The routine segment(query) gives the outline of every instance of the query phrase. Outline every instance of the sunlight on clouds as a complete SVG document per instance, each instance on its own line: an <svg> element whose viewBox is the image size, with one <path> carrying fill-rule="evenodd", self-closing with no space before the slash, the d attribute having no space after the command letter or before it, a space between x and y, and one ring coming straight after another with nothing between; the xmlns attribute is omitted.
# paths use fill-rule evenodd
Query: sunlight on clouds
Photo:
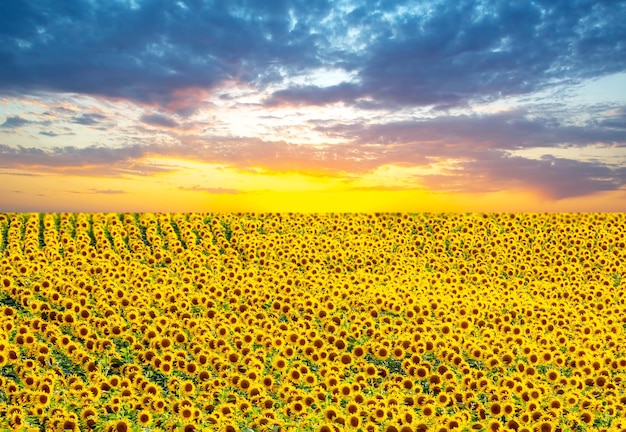
<svg viewBox="0 0 626 432"><path fill-rule="evenodd" d="M239 169L220 164L213 164L169 158L150 158L145 160L146 165L157 165L174 171L158 175L166 184L186 190L196 189L197 190L219 188L244 192L274 191L278 192L295 191L318 191L334 187L341 184L342 179L319 176L311 176L301 173L290 172L284 173L277 173L259 168Z"/></svg>
<svg viewBox="0 0 626 432"><path fill-rule="evenodd" d="M332 86L347 82L354 82L357 78L357 72L350 72L337 68L317 68L315 69L309 69L305 74L292 75L286 80L288 85L315 86L323 88Z"/></svg>
<svg viewBox="0 0 626 432"><path fill-rule="evenodd" d="M424 187L419 182L419 178L422 176L446 174L446 170L454 169L454 160L445 160L447 161L434 162L428 166L410 166L384 165L377 168L371 172L365 174L350 182L350 186L356 189L361 188L402 189L419 189Z"/></svg>
<svg viewBox="0 0 626 432"><path fill-rule="evenodd" d="M202 134L209 136L224 136L260 138L267 141L287 141L292 144L335 144L347 142L346 138L335 138L314 129L320 123L351 122L358 120L362 113L354 107L348 107L340 103L323 106L314 106L294 108L290 106L278 106L270 108L263 105L263 101L269 97L273 91L279 88L267 89L262 92L248 86L232 82L217 91L211 101L211 107L201 109L192 116L192 120L210 123L202 130ZM314 80L324 80L323 75L312 74ZM325 79L332 80L337 73L335 72Z"/></svg>
<svg viewBox="0 0 626 432"><path fill-rule="evenodd" d="M594 104L603 105L613 104L621 106L626 98L626 73L618 73L598 78L585 80L572 87L569 82L553 85L529 95L514 95L506 97L499 97L495 100L482 102L476 101L471 107L470 111L479 114L494 114L519 110L528 110L530 114L538 109L542 111L541 115L545 117L549 115L560 119L563 123L578 124L594 120L594 112L586 110L579 112L582 107L590 107ZM563 112L563 104L567 104L569 109ZM468 112L467 108L461 111Z"/></svg>
<svg viewBox="0 0 626 432"><path fill-rule="evenodd" d="M539 160L547 156L573 160L583 162L600 162L603 164L614 167L622 167L626 166L626 148L599 144L590 146L561 148L557 147L537 147L513 150L507 150L506 153L513 157L517 156L529 159Z"/></svg>
<svg viewBox="0 0 626 432"><path fill-rule="evenodd" d="M493 102L485 104L477 104L472 107L472 112L478 114L485 115L489 115L505 113L514 111L520 108L518 107L514 101L504 98Z"/></svg>
<svg viewBox="0 0 626 432"><path fill-rule="evenodd" d="M73 147L77 149L92 147L118 147L128 144L130 138L129 131L138 129L136 121L141 115L142 109L126 101L66 93L51 93L41 92L36 95L8 100L1 112L5 117L18 116L28 121L23 126L10 130L2 130L1 143L11 146L35 147L44 150L63 147Z"/></svg>

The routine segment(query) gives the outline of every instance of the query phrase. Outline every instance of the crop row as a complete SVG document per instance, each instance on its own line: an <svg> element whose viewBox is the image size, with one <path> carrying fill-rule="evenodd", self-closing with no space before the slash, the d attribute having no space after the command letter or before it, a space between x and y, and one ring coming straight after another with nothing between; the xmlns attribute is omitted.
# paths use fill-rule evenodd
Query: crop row
<svg viewBox="0 0 626 432"><path fill-rule="evenodd" d="M203 430L258 431L265 430L360 431L483 430L549 431L624 430L626 361L625 214L74 214L11 214L0 214L0 430Z"/></svg>

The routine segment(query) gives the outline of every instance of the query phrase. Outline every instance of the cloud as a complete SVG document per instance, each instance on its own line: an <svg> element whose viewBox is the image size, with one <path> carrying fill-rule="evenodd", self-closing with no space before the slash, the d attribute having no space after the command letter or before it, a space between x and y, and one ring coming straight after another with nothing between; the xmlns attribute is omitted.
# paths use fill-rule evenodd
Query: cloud
<svg viewBox="0 0 626 432"><path fill-rule="evenodd" d="M298 68L320 63L317 53L326 40L315 28L332 10L329 1L320 1L312 5L307 1L239 1L211 3L193 0L176 2L149 0L134 2L74 2L61 4L52 0L42 0L35 4L6 4L0 19L0 56L3 66L0 72L0 93L45 91L78 93L126 99L139 103L165 108L173 106L176 113L188 113L196 108L198 102L184 93L188 88L209 90L226 81L261 82L271 65L278 63Z"/></svg>
<svg viewBox="0 0 626 432"><path fill-rule="evenodd" d="M128 100L187 116L200 107L211 90L233 80L258 87L282 87L266 100L268 104L288 103L321 105L340 101L365 107L437 106L441 107L464 106L472 101L526 94L562 83L571 83L624 70L626 30L621 19L626 13L625 2L574 0L487 3L476 1L372 1L359 8L349 2L286 0L273 2L237 0L213 3L194 0L171 2L148 0L133 2L72 2L67 4L51 0L40 0L36 5L13 2L4 6L0 26L0 91L5 94L42 91L86 94ZM334 68L353 73L356 81L325 87L289 83L289 75L322 67Z"/></svg>
<svg viewBox="0 0 626 432"><path fill-rule="evenodd" d="M275 92L267 102L271 104L278 100L300 104L320 104L320 92L327 103L342 101L364 108L397 108L407 106L463 107L471 102L492 100L508 96L524 95L564 83L572 84L586 79L623 71L625 67L626 31L620 19L626 12L626 4L622 2L554 1L522 2L497 2L486 5L480 1L427 2L409 7L407 2L388 2L392 10L383 12L375 7L369 7L370 13L353 13L344 17L345 29L359 29L370 36L353 55L346 67L357 70L358 85L351 87L348 93L344 86L327 87L292 87Z"/></svg>
<svg viewBox="0 0 626 432"><path fill-rule="evenodd" d="M167 116L159 114L144 114L140 119L141 122L150 125L157 126L161 126L167 128L176 128L180 127L179 123L173 119Z"/></svg>
<svg viewBox="0 0 626 432"><path fill-rule="evenodd" d="M50 137L56 137L60 135L52 131L40 131L39 134L42 135Z"/></svg>
<svg viewBox="0 0 626 432"><path fill-rule="evenodd" d="M66 127L64 127L60 130L65 130L66 132L62 133L59 133L52 130L44 130L39 132L38 134L44 136L50 137L52 138L62 136L73 136L77 134L74 132L67 132L68 130L72 130L71 129ZM53 122L46 122L47 124L51 124Z"/></svg>
<svg viewBox="0 0 626 432"><path fill-rule="evenodd" d="M626 184L626 166L601 160L576 160L575 156L580 152L570 151L572 158L547 155L537 160L509 155L512 150L541 148L543 152L550 152L550 148L576 150L600 145L615 148L626 148L626 135L622 129L616 128L615 124L623 113L620 108L606 115L607 120L599 118L577 126L564 124L553 118L534 118L526 111L518 110L486 115L461 115L364 125L360 123L319 126L315 129L332 137L352 140L347 147L353 155L353 161L343 159L345 169L356 160L365 160L369 168L390 165L410 167L428 167L439 162L449 165L439 174L415 175L415 184L435 190L455 192L501 191L511 189L530 189L552 199L561 199L623 188Z"/></svg>
<svg viewBox="0 0 626 432"><path fill-rule="evenodd" d="M342 84L321 88L317 86L297 86L274 92L264 103L268 106L276 106L285 104L290 105L309 105L320 106L343 101L353 101L359 96L360 90L357 85L350 83L342 83Z"/></svg>
<svg viewBox="0 0 626 432"><path fill-rule="evenodd" d="M41 175L39 174L27 172L18 172L4 171L0 171L0 175L18 176L33 177L40 177Z"/></svg>
<svg viewBox="0 0 626 432"><path fill-rule="evenodd" d="M101 114L95 113L88 113L72 118L71 121L73 123L88 126L92 126L100 123L107 118L106 116Z"/></svg>
<svg viewBox="0 0 626 432"><path fill-rule="evenodd" d="M104 189L102 189L104 190L91 188L92 189L89 189L90 192L96 194L104 194L109 195L124 194L128 192L122 190Z"/></svg>
<svg viewBox="0 0 626 432"><path fill-rule="evenodd" d="M90 168L88 172L93 172L92 167L100 167L106 170L113 171L121 167L131 167L135 161L147 156L149 152L148 147L134 146L119 148L97 147L76 148L72 146L56 147L48 150L32 147L13 147L0 144L0 158L4 167L36 169L50 169L57 170Z"/></svg>
<svg viewBox="0 0 626 432"><path fill-rule="evenodd" d="M609 128L613 129L617 129L621 131L626 131L626 107L622 107L617 109L612 110L606 115L604 119L599 121L599 125Z"/></svg>
<svg viewBox="0 0 626 432"><path fill-rule="evenodd" d="M11 129L18 129L25 125L26 125L32 122L30 121L22 118L18 116L7 116L7 118L1 125L0 123L0 128Z"/></svg>
<svg viewBox="0 0 626 432"><path fill-rule="evenodd" d="M423 177L419 180L433 190L476 192L503 191L514 189L531 190L550 199L556 200L568 198L585 196L598 192L616 190L626 186L626 167L611 168L601 163L579 161L551 156L545 156L538 160L507 156L502 152L489 152L480 159L459 163L454 170L444 175Z"/></svg>
<svg viewBox="0 0 626 432"><path fill-rule="evenodd" d="M623 107L603 108L600 115L575 126L548 115L541 116L531 109L519 109L489 114L439 115L433 118L416 118L390 122L386 116L373 118L377 123L312 120L307 125L322 138L314 145L297 145L288 141L212 134L206 135L197 128L178 131L176 127L166 132L167 140L161 141L133 136L126 146L107 147L100 145L83 148L67 146L48 149L0 145L0 159L4 168L30 169L36 172L66 172L117 176L140 175L174 172L183 168L167 164L159 165L158 158L187 160L220 165L253 173L299 173L303 175L348 180L366 177L382 167L391 166L414 168L427 174L414 176L416 186L423 185L439 190L470 192L528 187L557 199L624 187L623 163L609 161L612 149L626 149L626 133L615 125L624 115ZM143 115L144 121L166 126L171 118L163 114ZM199 185L187 190L203 190L209 193L228 193L228 191L208 188ZM590 157L582 155L585 150L603 148ZM549 154L554 148L552 159L538 159L541 154ZM380 189L385 185L368 185Z"/></svg>
<svg viewBox="0 0 626 432"><path fill-rule="evenodd" d="M356 123L348 124L337 123L331 126L319 125L314 129L331 137L348 139L361 146L368 146L390 156L395 154L398 161L423 160L423 156L454 158L473 157L489 149L517 149L539 147L582 147L599 143L612 143L626 147L626 134L621 130L609 127L602 122L595 121L576 126L564 124L559 120L548 117L535 117L526 110L514 110L494 114L472 115L440 116L428 119L419 119L369 124Z"/></svg>
<svg viewBox="0 0 626 432"><path fill-rule="evenodd" d="M186 191L205 192L211 194L239 194L242 192L238 190L230 188L212 187L205 187L196 185L192 187L179 187L180 190Z"/></svg>

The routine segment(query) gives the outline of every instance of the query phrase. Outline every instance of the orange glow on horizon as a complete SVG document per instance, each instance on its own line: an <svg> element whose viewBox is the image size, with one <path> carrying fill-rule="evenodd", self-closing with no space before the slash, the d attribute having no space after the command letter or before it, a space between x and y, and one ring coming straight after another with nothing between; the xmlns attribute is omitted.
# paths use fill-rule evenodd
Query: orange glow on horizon
<svg viewBox="0 0 626 432"><path fill-rule="evenodd" d="M521 188L490 193L430 191L420 183L420 179L432 175L444 175L454 162L433 164L428 167L411 167L387 165L362 173L331 173L314 170L310 172L292 171L272 171L267 168L254 167L246 169L219 164L213 164L176 158L148 157L138 161L134 170L129 167L86 166L69 168L59 167L21 169L0 172L3 180L0 184L0 211L71 212L545 212L626 211L626 190L598 193L588 196L558 200L551 199L539 190Z"/></svg>
<svg viewBox="0 0 626 432"><path fill-rule="evenodd" d="M378 186L365 186L366 182L346 182L344 178L311 177L298 173L249 172L221 166L185 162L179 171L141 176L129 175L113 177L41 173L16 170L0 173L4 180L0 189L1 212L13 211L124 212L545 212L613 212L626 211L626 190L597 193L589 196L558 200L545 199L536 191L521 190L486 193L449 193L407 188L405 184ZM170 160L169 165L184 163Z"/></svg>

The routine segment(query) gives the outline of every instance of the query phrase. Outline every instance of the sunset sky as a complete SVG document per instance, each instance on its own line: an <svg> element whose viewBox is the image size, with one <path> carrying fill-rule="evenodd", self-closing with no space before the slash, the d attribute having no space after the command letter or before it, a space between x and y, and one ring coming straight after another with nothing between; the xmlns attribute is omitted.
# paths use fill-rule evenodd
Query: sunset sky
<svg viewBox="0 0 626 432"><path fill-rule="evenodd" d="M24 0L3 3L0 12L0 211L625 211L626 209L626 1L570 0L507 1L195 0Z"/></svg>

